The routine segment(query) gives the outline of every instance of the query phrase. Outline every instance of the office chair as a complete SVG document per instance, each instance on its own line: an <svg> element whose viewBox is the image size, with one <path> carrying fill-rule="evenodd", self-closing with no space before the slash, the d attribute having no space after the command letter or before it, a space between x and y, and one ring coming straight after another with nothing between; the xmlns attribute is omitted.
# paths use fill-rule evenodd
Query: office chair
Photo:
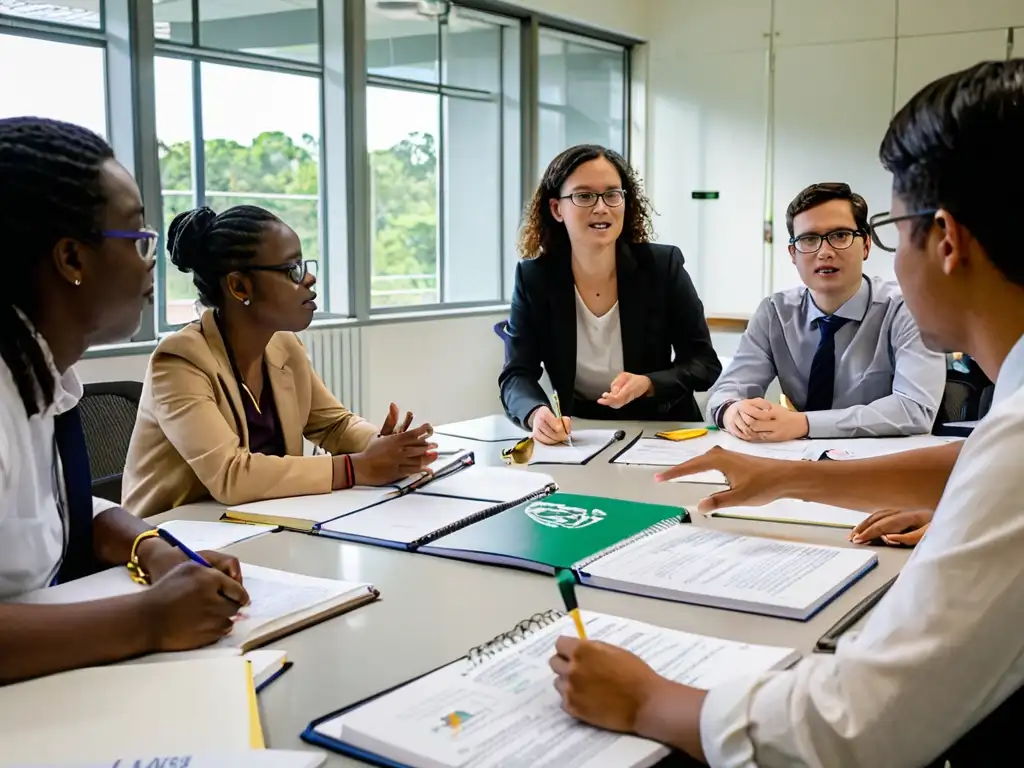
<svg viewBox="0 0 1024 768"><path fill-rule="evenodd" d="M135 422L142 391L142 384L138 382L122 381L86 384L79 406L88 453L92 478L93 495L120 504L121 500L122 480L128 449Z"/></svg>
<svg viewBox="0 0 1024 768"><path fill-rule="evenodd" d="M510 352L509 348L510 340L508 333L508 319L500 321L493 326L493 329L495 333L503 342L505 349L505 362L508 363Z"/></svg>

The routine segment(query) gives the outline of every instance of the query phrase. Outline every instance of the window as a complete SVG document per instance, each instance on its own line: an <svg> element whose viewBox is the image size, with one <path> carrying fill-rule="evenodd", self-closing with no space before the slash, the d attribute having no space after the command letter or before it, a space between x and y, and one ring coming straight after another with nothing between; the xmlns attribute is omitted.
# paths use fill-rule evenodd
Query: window
<svg viewBox="0 0 1024 768"><path fill-rule="evenodd" d="M106 137L107 131L104 49L99 47L0 34L0 73L19 72L18 77L0 76L0 117L30 115L63 120L81 125Z"/></svg>
<svg viewBox="0 0 1024 768"><path fill-rule="evenodd" d="M321 212L321 74L307 65L269 64L264 68L202 59L201 52L198 59L157 56L155 64L156 112L162 199L163 226L165 231L177 213L204 204L219 212L237 205L256 205L272 211L299 234L305 258L321 259L324 237ZM263 3L260 15L239 15L240 5L222 0L201 0L199 35L204 44L268 56L319 59L316 2ZM196 317L196 294L189 275L180 274L164 256L161 263L162 285L161 327L175 327ZM156 24L166 23L167 39L192 38L190 15L177 21L171 12ZM311 25L307 11L314 11Z"/></svg>
<svg viewBox="0 0 1024 768"><path fill-rule="evenodd" d="M85 28L97 29L101 28L101 0L76 0L72 2L42 2L38 0L0 0L0 14L33 21L67 25Z"/></svg>
<svg viewBox="0 0 1024 768"><path fill-rule="evenodd" d="M538 79L539 83L539 173L543 172L554 157L568 147L582 143L597 143L626 155L627 97L627 49L621 46L566 34L542 28L539 37Z"/></svg>
<svg viewBox="0 0 1024 768"><path fill-rule="evenodd" d="M441 16L426 15L412 8L392 12L372 0L367 1L367 134L371 175L369 214L371 223L371 309L416 305L499 302L505 294L507 255L514 242L514 220L522 206L519 181L518 24L503 18L448 5Z"/></svg>

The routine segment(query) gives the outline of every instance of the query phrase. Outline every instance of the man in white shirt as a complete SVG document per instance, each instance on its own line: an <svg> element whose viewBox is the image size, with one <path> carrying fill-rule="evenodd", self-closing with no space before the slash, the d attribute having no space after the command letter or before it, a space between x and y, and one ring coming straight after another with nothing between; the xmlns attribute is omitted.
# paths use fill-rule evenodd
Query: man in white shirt
<svg viewBox="0 0 1024 768"><path fill-rule="evenodd" d="M834 655L811 656L789 670L734 680L705 692L662 679L635 656L605 645L561 638L552 662L567 711L592 723L662 741L714 766L922 766L948 755L954 764L1005 764L1007 758L991 756L1012 742L1024 711L1020 690L1024 684L1024 486L1019 464L1024 453L1024 261L1017 223L1024 198L1020 185L1000 183L1024 172L1024 59L984 63L934 82L915 96L894 118L881 147L882 162L893 174L893 212L872 219L874 244L896 252L896 274L926 343L933 349L964 349L996 383L992 410L958 452L956 447L914 452L899 462L922 473L891 501L895 507L929 501L936 506L931 526L896 582L859 631L842 639ZM814 468L786 480L797 497L828 474L835 480L865 479L863 470ZM736 473L747 483L762 482L761 471ZM892 484L893 476L877 470L879 483Z"/></svg>

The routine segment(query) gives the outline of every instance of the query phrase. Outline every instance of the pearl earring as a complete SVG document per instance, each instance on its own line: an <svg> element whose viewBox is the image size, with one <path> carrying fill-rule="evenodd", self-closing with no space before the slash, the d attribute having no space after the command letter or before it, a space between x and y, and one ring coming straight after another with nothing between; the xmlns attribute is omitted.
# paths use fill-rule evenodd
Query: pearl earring
<svg viewBox="0 0 1024 768"><path fill-rule="evenodd" d="M81 285L81 279L75 279L74 284L76 287Z"/></svg>
<svg viewBox="0 0 1024 768"><path fill-rule="evenodd" d="M243 306L247 306L246 307L250 306L251 302L249 298L244 298L242 301Z"/></svg>

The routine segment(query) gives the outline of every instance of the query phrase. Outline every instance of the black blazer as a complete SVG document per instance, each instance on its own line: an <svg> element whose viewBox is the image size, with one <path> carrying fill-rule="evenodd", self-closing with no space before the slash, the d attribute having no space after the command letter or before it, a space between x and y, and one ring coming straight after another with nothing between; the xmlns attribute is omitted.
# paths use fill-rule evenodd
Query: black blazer
<svg viewBox="0 0 1024 768"><path fill-rule="evenodd" d="M575 397L576 355L576 305L570 255L545 255L518 263L509 321L506 361L498 380L502 402L509 419L524 427L529 414L540 405L550 405L539 383L543 364L560 399L564 415L591 419L703 421L692 392L709 390L723 369L713 348L701 301L684 266L684 259L678 247L653 244L619 245L617 260L618 300L625 372L647 375L654 385L654 395L638 399L617 410Z"/></svg>

